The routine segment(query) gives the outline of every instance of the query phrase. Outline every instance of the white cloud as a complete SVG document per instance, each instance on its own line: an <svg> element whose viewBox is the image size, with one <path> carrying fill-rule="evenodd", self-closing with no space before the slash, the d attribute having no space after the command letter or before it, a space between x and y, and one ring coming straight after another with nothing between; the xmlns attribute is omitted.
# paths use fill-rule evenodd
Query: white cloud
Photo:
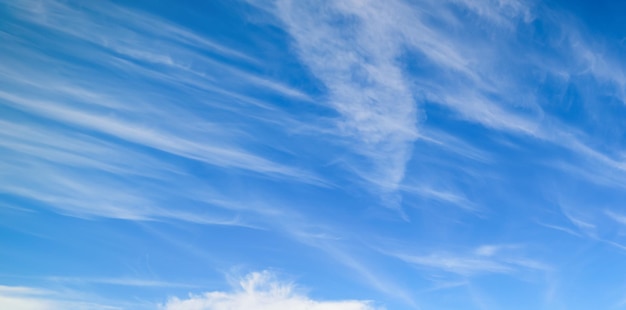
<svg viewBox="0 0 626 310"><path fill-rule="evenodd" d="M298 54L314 75L324 83L330 97L327 103L342 116L338 126L343 135L354 139L353 147L357 152L370 160L370 167L360 166L353 169L385 194L394 192L404 177L405 165L412 152L412 143L417 137L417 108L401 67L396 59L401 51L401 42L395 38L399 35L390 24L395 18L391 8L399 4L387 2L378 4L370 1L330 2L311 4L299 1L277 1L275 11L296 43ZM344 24L345 27L336 27L335 23Z"/></svg>
<svg viewBox="0 0 626 310"><path fill-rule="evenodd" d="M112 4L96 4L74 7L60 1L17 1L9 6L13 15L24 24L33 23L56 32L60 39L74 39L60 49L67 49L78 58L94 64L108 64L110 68L138 78L118 79L102 71L37 52L23 45L18 37L10 37L13 43L7 48L11 53L21 55L19 59L0 65L0 77L14 84L10 91L1 94L7 105L60 122L99 132L137 144L220 167L243 169L269 175L286 177L296 181L323 185L321 178L292 167L286 167L236 145L235 138L247 135L241 128L227 128L223 124L198 116L190 106L197 108L205 107L207 92L229 103L220 105L220 109L233 109L233 99L246 102L245 89L270 90L283 96L300 100L309 100L307 95L285 84L242 69L233 64L213 59L205 54L212 51L230 58L255 62L234 49L219 45L188 30L143 12L137 12ZM180 95L190 96L192 104L182 106L179 99L168 98L163 88L175 88ZM39 70L40 61L46 65L67 68L67 74L62 76ZM103 52L103 49L117 52L139 62L134 62ZM171 68L156 68L143 62L155 62ZM166 87L143 84L142 80L151 80ZM236 114L252 114L249 110L236 110ZM105 15L107 19L99 20L92 17ZM196 94L197 88L205 92L201 95ZM56 42L47 42L56 48ZM93 48L94 44L103 48Z"/></svg>
<svg viewBox="0 0 626 310"><path fill-rule="evenodd" d="M552 268L545 263L528 258L520 251L522 247L515 245L481 245L471 251L466 253L462 253L446 251L435 251L429 254L417 254L408 252L404 249L395 251L380 250L385 254L394 257L419 268L441 271L466 277L474 276L484 274L504 274L513 275L522 271L547 271Z"/></svg>
<svg viewBox="0 0 626 310"><path fill-rule="evenodd" d="M251 310L375 310L370 302L354 300L332 301L324 301L314 300L304 295L297 293L293 284L277 282L270 272L256 272L250 274L240 281L238 288L230 292L222 292L218 291L210 292L199 295L191 295L187 298L182 299L175 297L170 299L160 307L164 310L238 310L242 309Z"/></svg>
<svg viewBox="0 0 626 310"><path fill-rule="evenodd" d="M494 129L543 138L539 123L531 117L542 114L533 102L526 104L528 110L537 110L530 117L510 111L510 105L521 105L510 100L494 100L493 93L508 99L510 92L520 92L513 78L503 72L497 62L502 56L498 54L502 44L480 38L470 39L466 36L451 35L450 28L459 28L466 22L451 9L452 4L466 7L480 18L495 23L494 33L504 28L512 28L517 20L525 22L532 18L530 9L524 1L509 0L487 1L419 1L414 7L402 1L362 1L324 2L312 5L297 1L279 0L271 11L277 15L293 38L299 56L312 72L327 87L329 98L327 103L341 115L338 126L344 135L353 138L353 149L370 160L370 166L362 165L349 167L383 194L395 193L401 186L405 176L406 164L412 155L414 142L419 138L418 129L420 118L417 98L447 106L464 118ZM436 73L422 77L408 69L414 62L428 62ZM407 56L417 52L423 59L413 60ZM494 76L505 76L505 79L493 79Z"/></svg>
<svg viewBox="0 0 626 310"><path fill-rule="evenodd" d="M101 278L79 277L63 277L53 276L51 277L44 277L45 280L57 283L82 284L102 284L122 286L151 288L149 287L169 287L192 288L196 288L199 286L185 283L180 283L147 279L125 277L117 278Z"/></svg>
<svg viewBox="0 0 626 310"><path fill-rule="evenodd" d="M224 86L214 82L225 80L237 84L243 81L249 86L267 90L298 100L310 100L309 96L301 91L286 84L260 76L213 59L205 54L218 54L236 61L256 65L260 62L236 49L212 41L200 35L173 23L145 12L139 12L112 4L90 3L78 8L59 1L16 1L12 8L17 15L24 19L75 38L98 45L113 52L139 61L152 63L175 69L171 74L189 83L196 85L200 84ZM217 79L208 70L220 72L221 76ZM106 19L93 18L105 15ZM203 80L199 84L196 80Z"/></svg>
<svg viewBox="0 0 626 310"><path fill-rule="evenodd" d="M58 292L29 287L17 286L0 286L0 308L14 310L55 310L59 309L76 310L104 310L123 309L119 307L106 305L69 298Z"/></svg>
<svg viewBox="0 0 626 310"><path fill-rule="evenodd" d="M138 126L130 122L118 119L101 116L95 113L91 113L76 107L71 107L55 102L32 100L0 91L0 97L12 103L15 107L65 123L83 127L89 130L94 130L132 142L150 147L184 157L223 167L232 167L252 170L261 173L275 174L285 176L289 176L302 181L311 181L315 183L322 181L316 177L289 167L284 166L229 145L216 145L205 138L202 143L185 137L183 133L170 132L143 126Z"/></svg>
<svg viewBox="0 0 626 310"><path fill-rule="evenodd" d="M465 256L459 256L444 254L431 254L433 255L421 256L416 256L400 255L397 257L408 263L423 267L436 269L467 276L486 273L510 273L514 271L512 267L497 261L479 257Z"/></svg>
<svg viewBox="0 0 626 310"><path fill-rule="evenodd" d="M0 185L0 191L34 201L36 205L64 214L83 218L104 217L131 220L176 220L219 225L244 225L239 211L225 212L227 203L213 203L232 197L221 184L196 175L190 168L189 163L222 173L251 176L256 179L277 180L326 187L330 185L324 178L299 165L300 161L271 158L274 154L291 152L288 146L278 145L280 140L259 135L255 126L272 126L289 132L289 124L298 123L279 107L255 97L257 91L299 102L309 100L308 95L282 82L257 73L264 64L234 48L214 42L197 33L145 12L132 10L110 3L92 3L76 6L64 1L19 0L6 5L12 22L24 29L45 29L52 34L44 37L37 31L27 31L22 35L10 32L1 33L8 43L2 46L2 54L10 60L0 63L0 81L7 84L6 91L0 92L0 107L19 113L23 118L15 118L6 113L0 116L0 149L4 155L0 164L0 177L12 180ZM30 41L47 46L46 51L33 49ZM56 50L71 57L58 57L49 50Z"/></svg>
<svg viewBox="0 0 626 310"><path fill-rule="evenodd" d="M300 1L276 0L274 11L294 39L297 53L311 71L327 88L329 97L328 104L341 115L339 127L344 134L352 138L355 151L369 159L371 166L350 164L352 170L384 194L396 192L405 180L406 163L412 157L413 143L418 137L419 115L417 98L447 108L462 119L482 125L490 129L537 140L565 148L593 164L583 163L584 168L593 171L595 164L602 164L605 171L618 167L623 170L622 163L588 146L591 139L584 133L572 134L572 128L560 122L557 115L546 112L536 94L537 84L534 76L553 76L559 79L585 75L600 85L610 84L616 96L623 97L624 67L608 53L603 53L591 36L585 35L583 27L558 12L551 12L533 1L517 0L479 0L417 1L413 7L402 1L323 1L312 6ZM546 43L555 53L548 55L532 42L521 48L518 33L534 32L531 20L540 19L548 28ZM412 71L406 68L419 61L428 69ZM523 77L533 76L531 81Z"/></svg>

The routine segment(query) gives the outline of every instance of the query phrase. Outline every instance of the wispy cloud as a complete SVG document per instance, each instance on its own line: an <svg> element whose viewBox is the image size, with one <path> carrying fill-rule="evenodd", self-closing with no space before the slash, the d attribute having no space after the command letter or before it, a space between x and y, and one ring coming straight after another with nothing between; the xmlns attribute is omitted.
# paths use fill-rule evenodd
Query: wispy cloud
<svg viewBox="0 0 626 310"><path fill-rule="evenodd" d="M615 234L616 231L622 231L621 227L626 224L626 218L618 208L604 208L597 206L591 205L587 202L583 201L574 202L561 198L559 202L559 206L561 214L572 229L559 226L549 225L543 225L550 228L563 231L578 237L594 241L603 243L623 251L626 250L622 233Z"/></svg>
<svg viewBox="0 0 626 310"><path fill-rule="evenodd" d="M158 33L154 33L155 38L159 39L160 44L170 44L180 47L192 47L221 54L225 56L237 58L251 62L256 62L256 60L240 51L215 42L165 20L144 12L136 12L123 7L100 3L95 3L78 7L63 2L55 1L50 2L25 0L17 1L9 5L16 13L23 14L21 17L82 39L114 48L126 46L130 49L142 48L143 52L136 53L143 55L151 55L158 52L154 45L159 42L151 42L144 36L135 36L136 33L150 33L157 29L162 29ZM99 22L105 22L103 18L96 23L90 18L94 17L94 12L117 21L123 20L128 22L122 23L108 22L114 27L109 29ZM86 28L71 27L72 25L80 25ZM171 51L181 50L185 48L176 48ZM155 57L162 60L168 57ZM120 34L118 36L112 35L114 33Z"/></svg>
<svg viewBox="0 0 626 310"><path fill-rule="evenodd" d="M509 273L513 271L512 267L505 264L491 260L472 257L462 257L434 254L433 255L423 256L412 256L400 255L397 257L408 263L428 268L431 268L441 270L466 276L483 273Z"/></svg>
<svg viewBox="0 0 626 310"><path fill-rule="evenodd" d="M468 211L477 213L481 212L480 207L472 202L459 191L450 191L452 190L433 188L432 186L426 185L414 186L406 185L401 188L403 193L413 194L433 200L450 204L461 208Z"/></svg>
<svg viewBox="0 0 626 310"><path fill-rule="evenodd" d="M231 86L250 87L268 90L298 100L310 100L309 96L301 91L284 83L257 75L247 70L243 70L234 65L240 63L259 66L259 61L237 49L213 42L205 37L170 22L151 15L146 12L137 12L123 7L110 4L94 3L78 7L57 1L46 2L21 1L14 4L15 12L20 18L73 38L99 46L113 53L106 61L115 61L116 56L151 64L157 64L173 70L169 73L193 85L203 85L208 88L219 88L224 86L220 83L228 81ZM191 77L203 81L200 83L192 81ZM218 57L226 57L229 61L222 61ZM87 58L95 54L90 55L82 55ZM218 78L215 73L222 74Z"/></svg>
<svg viewBox="0 0 626 310"><path fill-rule="evenodd" d="M215 145L204 139L206 141L191 140L182 133L173 133L146 126L138 126L128 121L114 118L104 117L95 113L91 113L75 107L69 107L53 102L40 101L11 95L5 92L0 92L0 98L12 103L17 108L23 109L28 112L67 124L78 126L88 130L94 130L115 137L187 158L200 161L219 166L240 168L252 170L256 172L289 176L301 181L323 182L321 179L315 180L315 176L286 167L232 146L222 145Z"/></svg>
<svg viewBox="0 0 626 310"><path fill-rule="evenodd" d="M290 1L278 1L273 9L295 41L298 55L313 73L326 87L329 96L327 104L340 114L341 118L337 126L341 135L354 139L352 146L356 152L370 160L370 167L360 166L354 169L384 193L393 193L404 178L405 164L412 152L412 143L417 137L417 108L401 67L395 59L400 56L401 44L395 38L399 35L389 22L395 18L390 10L400 4L395 2L380 6L371 2L319 3L314 5ZM336 23L346 26L341 28L335 27Z"/></svg>
<svg viewBox="0 0 626 310"><path fill-rule="evenodd" d="M605 214L611 219L620 224L625 225L626 225L626 215L621 214L611 210L605 210Z"/></svg>
<svg viewBox="0 0 626 310"><path fill-rule="evenodd" d="M0 94L0 174L0 193L25 204L15 207L26 211L42 208L82 219L108 218L138 221L146 234L191 256L210 260L222 254L198 239L171 233L161 222L194 228L200 224L263 229L262 240L276 238L289 257L271 256L277 263L303 254L288 247L304 246L336 267L328 273L345 272L346 281L415 307L418 293L474 284L484 275L495 274L513 278L553 271L549 258L532 256L528 248L543 241L519 230L530 213L541 209L540 225L623 249L621 238L626 217L620 209L584 202L582 187L590 185L624 189L626 169L621 143L601 138L608 131L620 140L624 132L621 123L610 117L619 127L606 129L602 115L592 115L599 100L585 86L617 101L624 101L626 80L622 62L572 19L537 2L520 0L319 1L314 4L295 0L253 1L278 20L271 30L284 54L302 62L319 84L307 77L277 77L267 72L280 72L284 66L268 63L251 48L233 40L213 40L166 19L112 2L74 3L70 1L19 0L2 4L7 17L0 32L1 43ZM164 309L300 309L374 309L373 303L362 301L321 301L299 293L295 285L274 280L269 273L252 273L232 289L173 298L160 306ZM0 289L5 308L87 308L49 292L20 288ZM182 283L131 278L58 278L59 283L172 289L191 288ZM355 183L369 190L404 216L405 222L381 220L380 202L351 194ZM561 107L567 89L581 91L581 107ZM547 200L560 194L555 207L534 196L550 179L559 184L544 191ZM573 177L581 184L563 194L558 191ZM241 261L263 260L242 248ZM403 281L409 271L413 273L427 284ZM507 243L509 238L528 246ZM483 245L467 246L468 239ZM306 91L321 85L314 95Z"/></svg>
<svg viewBox="0 0 626 310"><path fill-rule="evenodd" d="M552 269L549 265L539 261L527 258L519 251L520 246L504 245L482 245L466 253L456 253L449 251L436 251L426 255L418 254L412 254L406 251L393 251L383 250L384 253L390 256L395 257L407 263L426 270L437 271L468 277L484 274L505 274L514 275L525 270L546 272Z"/></svg>
<svg viewBox="0 0 626 310"><path fill-rule="evenodd" d="M256 98L253 94L264 93L291 101L311 101L307 94L285 83L244 68L259 68L262 63L235 48L214 42L201 35L145 12L135 11L109 2L77 6L64 1L16 1L5 5L10 18L10 30L1 33L11 43L2 46L0 52L10 60L0 64L0 79L11 86L0 92L0 108L3 112L0 118L3 177L13 179L0 185L1 192L33 200L64 214L85 218L104 217L132 220L177 220L205 224L247 226L240 218L240 211L226 211L226 203L210 203L224 199L227 195L208 197L220 184L198 178L189 165L198 165L227 174L253 175L259 179L299 183L323 187L331 186L327 180L305 168L281 163L290 154L250 131L252 124L279 126L281 120L292 125L297 122L278 106ZM47 51L31 48L30 41L47 46ZM170 207L174 197L182 204L176 208ZM53 33L55 37L43 35L42 32Z"/></svg>
<svg viewBox="0 0 626 310"><path fill-rule="evenodd" d="M305 212L306 206L300 205L296 208L288 202L274 201L272 207L264 206L262 202L241 203L242 205L253 204L257 210L266 210L258 215L263 218L262 222L264 226L314 250L315 256L320 255L327 258L337 266L339 271L353 283L381 293L393 299L414 307L417 307L414 297L410 290L401 284L397 276L389 272L383 267L375 263L376 260L367 259L370 255L375 257L378 253L371 251L364 241L375 235L358 229L348 222L339 223ZM364 255L364 250L370 254Z"/></svg>
<svg viewBox="0 0 626 310"><path fill-rule="evenodd" d="M593 210L581 208L580 204L572 202L565 198L560 198L558 205L560 211L567 221L569 226L573 226L575 230L588 237L597 237L597 227L595 218L595 214L593 214Z"/></svg>
<svg viewBox="0 0 626 310"><path fill-rule="evenodd" d="M270 6L251 1L276 15L294 40L297 53L310 70L325 86L328 96L327 104L339 113L338 128L341 134L352 141L352 149L369 160L369 165L347 165L382 194L396 193L405 178L407 161L412 157L414 142L418 139L423 113L432 104L447 108L464 120L482 125L490 129L562 147L587 159L606 162L608 158L600 159L588 145L588 137L583 134L571 134L572 129L544 110L536 89L540 86L531 78L534 69L541 76L554 76L558 79L579 74L588 74L599 83L609 82L619 86L622 79L619 66L606 65L607 61L591 55L598 55L589 39L580 40L583 31L574 30L566 39L567 45L560 45L549 37L548 42L559 56L549 55L530 41L524 53L515 52L520 49L517 33L533 32L531 22L539 18L558 33L573 24L562 15L545 13L547 9L531 1L420 1L418 6L411 6L401 1L391 1L382 5L374 1L325 2L313 5L290 1L276 1ZM471 29L473 36L458 35L451 29ZM478 159L489 158L479 152L470 153L468 148L465 154ZM451 151L459 152L458 141L448 141ZM582 63L594 70L577 71ZM566 69L569 64L577 64L571 69Z"/></svg>
<svg viewBox="0 0 626 310"><path fill-rule="evenodd" d="M175 287L180 288L196 288L200 287L197 285L156 280L125 277L114 278L112 277L104 278L68 277L61 277L54 276L50 277L43 277L47 281L59 283L80 284L98 284L122 286L136 287L151 288L151 287L158 288L171 288Z"/></svg>
<svg viewBox="0 0 626 310"><path fill-rule="evenodd" d="M36 288L19 286L0 286L0 307L5 309L26 310L38 310L61 309L77 310L84 309L101 309L103 310L124 309L119 306L111 306L83 300L70 298L61 294L61 293L49 290L44 290Z"/></svg>
<svg viewBox="0 0 626 310"><path fill-rule="evenodd" d="M490 163L494 160L493 155L488 152L477 147L450 133L447 133L437 129L431 128L421 128L418 141L422 141L428 144L459 156L483 163Z"/></svg>

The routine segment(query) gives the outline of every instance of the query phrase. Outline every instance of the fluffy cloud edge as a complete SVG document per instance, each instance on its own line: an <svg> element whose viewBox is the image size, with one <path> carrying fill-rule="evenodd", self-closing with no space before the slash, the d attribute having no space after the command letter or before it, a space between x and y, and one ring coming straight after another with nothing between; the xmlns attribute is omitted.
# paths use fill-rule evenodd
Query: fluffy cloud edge
<svg viewBox="0 0 626 310"><path fill-rule="evenodd" d="M381 310L385 308L375 307L371 301L361 300L337 300L333 301L315 300L303 294L296 292L296 286L292 283L286 283L277 280L273 273L266 271L251 273L241 279L236 287L231 292L219 291L213 291L197 295L191 294L186 298L171 297L165 304L158 305L160 310L232 310L236 309L261 310Z"/></svg>

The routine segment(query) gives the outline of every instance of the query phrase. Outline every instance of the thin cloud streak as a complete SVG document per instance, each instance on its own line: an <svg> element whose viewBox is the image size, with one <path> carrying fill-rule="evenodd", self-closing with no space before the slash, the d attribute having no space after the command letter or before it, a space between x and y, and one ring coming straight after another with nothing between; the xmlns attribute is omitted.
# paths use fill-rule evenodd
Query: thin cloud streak
<svg viewBox="0 0 626 310"><path fill-rule="evenodd" d="M253 175L259 179L327 187L332 185L324 178L306 169L284 164L263 153L251 150L248 146L264 146L267 142L244 126L229 121L238 117L259 121L269 118L268 113L291 124L298 122L277 106L249 96L243 89L265 90L291 100L302 101L311 100L308 95L283 83L243 69L238 65L261 66L258 61L235 49L218 44L162 19L118 6L112 3L86 4L79 7L67 2L51 1L17 1L6 5L11 18L8 32L2 33L9 43L0 48L9 60L0 64L0 76L10 86L0 92L0 108L5 116L0 119L0 147L4 152L1 175L13 181L0 185L3 193L32 200L37 207L47 206L62 214L83 218L104 217L137 221L182 221L200 224L253 227L243 219L244 208L234 209L226 206L234 203L212 203L225 200L226 195L217 195L219 184L209 184L190 171L190 165L200 165L232 174ZM50 52L31 48L29 39L49 44ZM56 53L76 56L77 62L61 57ZM175 209L170 206L175 197L181 205ZM54 38L43 34L46 30L55 34ZM217 111L216 117L206 110ZM264 113L257 114L255 109L262 109ZM37 169L37 178L31 173Z"/></svg>
<svg viewBox="0 0 626 310"><path fill-rule="evenodd" d="M79 126L89 130L95 130L112 136L184 157L220 166L241 168L264 173L289 176L301 181L321 182L321 180L315 180L315 177L288 167L284 167L236 148L223 145L213 145L205 139L204 144L194 141L153 128L137 126L121 119L116 119L105 117L76 108L65 106L51 102L40 101L16 96L0 91L0 98L15 104L13 106L34 114L49 118L67 124Z"/></svg>
<svg viewBox="0 0 626 310"><path fill-rule="evenodd" d="M111 285L151 288L151 287L158 288L165 288L169 287L176 288L198 288L201 286L184 283L179 283L164 281L153 280L149 279L127 278L122 277L120 278L96 278L74 277L43 277L47 281L60 283L83 284L98 284Z"/></svg>
<svg viewBox="0 0 626 310"><path fill-rule="evenodd" d="M437 251L433 251L429 254L419 254L402 249L398 250L377 248L381 253L427 271L443 272L451 274L455 274L464 277L471 277L486 274L502 274L517 277L520 272L527 271L532 271L547 272L553 269L550 265L536 260L527 258L524 254L521 247L517 246L503 245L483 245L465 253L455 253L443 250Z"/></svg>
<svg viewBox="0 0 626 310"><path fill-rule="evenodd" d="M272 90L277 93L300 100L310 100L309 96L290 86L241 70L236 67L203 55L202 52L216 52L225 56L258 65L258 61L236 50L220 45L189 31L145 13L138 13L109 3L105 6L98 4L87 4L78 9L57 1L48 1L33 5L23 4L17 12L21 18L78 39L98 45L115 53L136 60L171 67L177 75L184 74L187 78L191 76L197 79L203 79L205 84L220 86L216 83L227 77L232 84L239 84L244 81L246 86L255 85L259 88ZM93 20L93 14L108 18ZM213 74L216 70L222 76Z"/></svg>

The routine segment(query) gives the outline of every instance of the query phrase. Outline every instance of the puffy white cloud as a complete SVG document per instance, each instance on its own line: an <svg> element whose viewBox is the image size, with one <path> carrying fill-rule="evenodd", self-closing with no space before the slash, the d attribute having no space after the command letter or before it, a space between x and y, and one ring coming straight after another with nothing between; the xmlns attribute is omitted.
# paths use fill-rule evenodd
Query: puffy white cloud
<svg viewBox="0 0 626 310"><path fill-rule="evenodd" d="M282 283L276 280L270 272L255 272L248 275L239 282L239 287L231 292L222 292L218 291L210 292L199 295L190 295L187 299L172 298L160 308L164 310L234 310L238 309L255 310L371 310L376 309L370 302L357 300L327 301L319 301L295 292L293 283Z"/></svg>

